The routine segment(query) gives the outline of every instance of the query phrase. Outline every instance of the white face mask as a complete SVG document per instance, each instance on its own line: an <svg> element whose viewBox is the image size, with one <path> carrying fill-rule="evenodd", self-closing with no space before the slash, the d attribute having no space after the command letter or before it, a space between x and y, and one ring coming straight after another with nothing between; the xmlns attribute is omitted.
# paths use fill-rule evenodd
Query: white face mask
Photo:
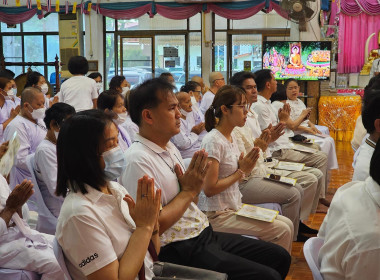
<svg viewBox="0 0 380 280"><path fill-rule="evenodd" d="M16 96L17 94L17 88L13 88L13 90L12 88L13 92L12 96ZM8 93L8 95L9 95L9 94Z"/></svg>
<svg viewBox="0 0 380 280"><path fill-rule="evenodd" d="M41 91L44 95L48 92L49 88L47 84L45 83L41 85L41 87L40 85Z"/></svg>
<svg viewBox="0 0 380 280"><path fill-rule="evenodd" d="M193 96L191 96L191 101L193 105L196 104L197 104L196 98Z"/></svg>
<svg viewBox="0 0 380 280"><path fill-rule="evenodd" d="M45 107L37 109L34 109L31 113L32 117L34 120L43 119L45 115Z"/></svg>
<svg viewBox="0 0 380 280"><path fill-rule="evenodd" d="M116 147L103 153L102 156L105 163L104 173L105 177L105 179L110 181L116 179L120 177L124 171L126 167L126 159L122 150L119 146Z"/></svg>
<svg viewBox="0 0 380 280"><path fill-rule="evenodd" d="M7 91L7 95L10 97L12 97L14 94L13 89L11 89Z"/></svg>
<svg viewBox="0 0 380 280"><path fill-rule="evenodd" d="M58 140L59 131L57 132L58 131L54 131L54 133L56 141Z"/></svg>
<svg viewBox="0 0 380 280"><path fill-rule="evenodd" d="M188 112L184 110L181 108L180 109L181 114L185 116L186 118L187 116L190 112Z"/></svg>
<svg viewBox="0 0 380 280"><path fill-rule="evenodd" d="M121 125L122 124L126 121L128 114L127 112L123 112L125 113L118 114L118 118L113 121L118 125Z"/></svg>
<svg viewBox="0 0 380 280"><path fill-rule="evenodd" d="M102 83L96 83L96 87L98 92L99 93L102 88Z"/></svg>
<svg viewBox="0 0 380 280"><path fill-rule="evenodd" d="M130 89L129 87L122 87L122 92L121 93L123 97L125 97L127 93Z"/></svg>

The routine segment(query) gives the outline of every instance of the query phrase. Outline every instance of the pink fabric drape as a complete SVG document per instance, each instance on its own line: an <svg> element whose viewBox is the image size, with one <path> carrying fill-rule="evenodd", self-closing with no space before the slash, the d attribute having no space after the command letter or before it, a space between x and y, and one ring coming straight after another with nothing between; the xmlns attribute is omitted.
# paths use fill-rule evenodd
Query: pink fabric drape
<svg viewBox="0 0 380 280"><path fill-rule="evenodd" d="M282 17L286 19L289 19L288 14L279 6L281 5L275 4L277 3L271 1L270 4L270 10L272 10L272 8L275 10L277 14L278 14Z"/></svg>
<svg viewBox="0 0 380 280"><path fill-rule="evenodd" d="M117 10L102 8L99 7L99 13L103 15L104 16L116 19L131 19L140 17L147 13L151 13L151 4L147 4L145 5L137 8L125 10ZM93 5L91 9L96 10L96 5Z"/></svg>
<svg viewBox="0 0 380 280"><path fill-rule="evenodd" d="M6 13L0 12L0 22L3 22L7 24L19 24L24 22L28 20L34 16L37 12L37 8L21 13L11 15Z"/></svg>
<svg viewBox="0 0 380 280"><path fill-rule="evenodd" d="M342 12L348 15L358 15L364 12L370 15L379 15L380 13L380 2L377 0L342 0L341 3L341 8Z"/></svg>
<svg viewBox="0 0 380 280"><path fill-rule="evenodd" d="M374 16L363 13L357 16L348 16L340 12L339 19L339 48L340 50L338 62L338 73L356 73L360 72L364 64L365 57L364 56L366 40L370 34L377 33L380 29L380 21L378 16ZM374 36L371 40L369 46L369 50L376 49L378 48L377 40L377 36Z"/></svg>
<svg viewBox="0 0 380 280"><path fill-rule="evenodd" d="M171 7L163 5L160 5L158 1L155 5L156 5L156 12L161 15L167 18L177 20L186 19L191 17L202 11L202 6L201 4L197 5L190 5L183 7Z"/></svg>
<svg viewBox="0 0 380 280"><path fill-rule="evenodd" d="M218 15L225 18L236 20L248 18L254 15L264 8L265 6L265 0L263 3L259 4L259 5L244 9L227 9L219 6L215 4L208 4L208 10L213 12Z"/></svg>

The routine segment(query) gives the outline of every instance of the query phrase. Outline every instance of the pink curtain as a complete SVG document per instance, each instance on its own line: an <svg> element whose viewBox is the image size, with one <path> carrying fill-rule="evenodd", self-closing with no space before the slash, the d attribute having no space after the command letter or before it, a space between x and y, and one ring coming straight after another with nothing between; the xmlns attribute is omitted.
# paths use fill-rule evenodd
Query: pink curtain
<svg viewBox="0 0 380 280"><path fill-rule="evenodd" d="M342 0L341 3L341 11L348 15L358 15L364 11L366 13L370 15L379 15L380 13L380 2L377 0Z"/></svg>
<svg viewBox="0 0 380 280"><path fill-rule="evenodd" d="M2 12L0 12L0 22L3 22L7 24L19 24L24 22L28 20L34 16L37 12L37 8L33 9L32 9L25 12L14 14L10 14Z"/></svg>
<svg viewBox="0 0 380 280"><path fill-rule="evenodd" d="M151 5L150 3L143 6L137 8L125 10L118 10L102 8L99 7L99 13L103 15L104 16L116 19L131 19L140 17L147 13L151 13ZM92 9L96 11L96 6L98 5L92 5Z"/></svg>
<svg viewBox="0 0 380 280"><path fill-rule="evenodd" d="M338 73L356 73L360 72L364 64L365 57L364 56L366 40L370 34L375 33L377 34L371 40L369 46L369 50L376 49L378 48L377 39L377 35L380 29L380 23L379 16L374 16L363 13L357 16L350 16L340 13L339 22L339 50L340 50L338 62Z"/></svg>
<svg viewBox="0 0 380 280"><path fill-rule="evenodd" d="M248 18L254 15L264 8L265 6L265 2L261 3L256 6L251 7L243 9L230 9L224 8L212 3L208 4L208 10L213 12L218 15L225 18L236 20Z"/></svg>
<svg viewBox="0 0 380 280"><path fill-rule="evenodd" d="M201 4L197 5L191 5L179 7L173 7L162 5L160 5L158 1L155 5L156 5L156 12L161 15L167 18L177 20L186 19L191 17L202 11L202 6Z"/></svg>

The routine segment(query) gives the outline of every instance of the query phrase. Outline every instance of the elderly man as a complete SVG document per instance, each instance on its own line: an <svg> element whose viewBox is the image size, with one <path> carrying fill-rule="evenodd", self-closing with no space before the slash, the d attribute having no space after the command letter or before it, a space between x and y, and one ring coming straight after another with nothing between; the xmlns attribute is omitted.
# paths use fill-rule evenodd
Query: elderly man
<svg viewBox="0 0 380 280"><path fill-rule="evenodd" d="M209 89L205 84L203 78L199 76L193 76L191 79L191 81L198 83L201 87L201 92L203 96Z"/></svg>
<svg viewBox="0 0 380 280"><path fill-rule="evenodd" d="M205 114L205 113L212 103L214 99L214 97L218 90L225 85L225 80L223 76L220 72L212 72L209 77L210 85L210 89L205 93L201 102L200 109L203 114Z"/></svg>

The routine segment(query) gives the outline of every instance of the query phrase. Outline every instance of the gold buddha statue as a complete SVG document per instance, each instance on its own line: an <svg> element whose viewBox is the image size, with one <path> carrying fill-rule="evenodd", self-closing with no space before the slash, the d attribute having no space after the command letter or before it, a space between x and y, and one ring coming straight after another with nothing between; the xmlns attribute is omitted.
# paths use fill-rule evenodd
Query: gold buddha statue
<svg viewBox="0 0 380 280"><path fill-rule="evenodd" d="M372 33L368 38L365 45L365 63L360 73L360 75L369 75L374 60L378 58L380 58L380 31L378 34L378 39L379 49L372 49L368 55L368 49L369 43L371 39L375 34L376 33Z"/></svg>

